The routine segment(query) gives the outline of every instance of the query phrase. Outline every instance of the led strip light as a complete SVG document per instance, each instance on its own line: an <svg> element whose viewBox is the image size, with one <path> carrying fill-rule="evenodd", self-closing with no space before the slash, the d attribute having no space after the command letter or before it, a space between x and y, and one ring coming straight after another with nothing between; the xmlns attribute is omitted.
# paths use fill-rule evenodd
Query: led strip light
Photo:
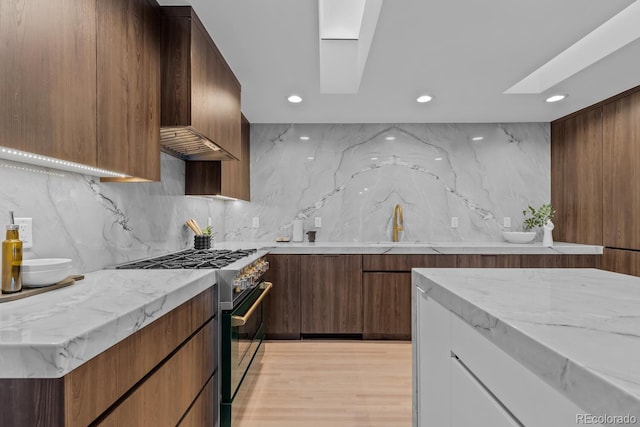
<svg viewBox="0 0 640 427"><path fill-rule="evenodd" d="M4 147L0 147L0 158L50 168L57 169L99 177L122 178L127 178L128 175L103 169L63 160Z"/></svg>

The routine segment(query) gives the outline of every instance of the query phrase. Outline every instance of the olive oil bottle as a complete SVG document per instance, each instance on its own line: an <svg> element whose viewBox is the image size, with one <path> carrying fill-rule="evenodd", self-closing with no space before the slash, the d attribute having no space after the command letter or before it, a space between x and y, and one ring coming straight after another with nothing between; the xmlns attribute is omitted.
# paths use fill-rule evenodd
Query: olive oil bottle
<svg viewBox="0 0 640 427"><path fill-rule="evenodd" d="M11 224L6 226L6 238L2 243L2 262L1 285L2 293L14 293L22 290L22 276L21 272L22 256L22 242L19 238L19 226Z"/></svg>

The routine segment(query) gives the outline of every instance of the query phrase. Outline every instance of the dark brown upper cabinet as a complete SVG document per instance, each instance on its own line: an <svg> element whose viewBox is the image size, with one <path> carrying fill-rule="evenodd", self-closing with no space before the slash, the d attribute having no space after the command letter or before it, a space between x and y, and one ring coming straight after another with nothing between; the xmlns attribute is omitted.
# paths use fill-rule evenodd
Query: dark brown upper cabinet
<svg viewBox="0 0 640 427"><path fill-rule="evenodd" d="M162 91L161 144L165 152L187 160L232 160L241 159L241 139L240 84L192 8L188 6L162 7L164 15L162 29Z"/></svg>
<svg viewBox="0 0 640 427"><path fill-rule="evenodd" d="M230 197L241 200L250 201L250 123L242 114L241 139L241 160L219 161L186 161L185 190L186 195L219 196Z"/></svg>
<svg viewBox="0 0 640 427"><path fill-rule="evenodd" d="M133 177L122 181L160 180L159 132L160 128L160 17L157 5L141 0L35 0L31 1L3 0L0 4L0 93L0 145L122 173Z"/></svg>
<svg viewBox="0 0 640 427"><path fill-rule="evenodd" d="M54 2L47 0L30 1L2 0L0 4L0 93L0 145L16 149L97 167L96 142L96 0L59 0Z"/></svg>
<svg viewBox="0 0 640 427"><path fill-rule="evenodd" d="M97 129L98 165L109 170L124 170L130 175L152 181L160 181L160 61L161 17L158 9L146 0L97 0L97 90L98 110Z"/></svg>

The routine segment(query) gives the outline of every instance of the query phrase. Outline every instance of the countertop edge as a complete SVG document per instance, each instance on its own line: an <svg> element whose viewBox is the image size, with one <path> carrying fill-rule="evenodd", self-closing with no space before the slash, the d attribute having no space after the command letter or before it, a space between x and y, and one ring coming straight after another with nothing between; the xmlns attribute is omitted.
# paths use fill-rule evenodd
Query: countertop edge
<svg viewBox="0 0 640 427"><path fill-rule="evenodd" d="M442 306L449 310L471 327L550 386L581 408L592 414L620 414L620 408L612 408L605 402L615 402L623 407L636 409L636 414L640 414L640 402L637 397L627 392L592 370L576 362L481 308L426 276L429 268L412 269L412 286L417 286ZM598 396L610 396L603 400Z"/></svg>
<svg viewBox="0 0 640 427"><path fill-rule="evenodd" d="M178 286L155 293L141 305L115 316L111 316L104 322L91 327L79 334L55 341L37 343L0 343L1 356L0 371L0 379L40 378L60 378L137 332L215 284L215 271L211 270L198 277L191 276ZM85 274L85 281L98 273L116 270L99 270L101 271ZM88 286L100 286L100 283L92 283ZM32 298L47 296L45 293ZM67 291L74 290L70 286Z"/></svg>
<svg viewBox="0 0 640 427"><path fill-rule="evenodd" d="M272 254L348 254L377 255L388 254L407 255L411 254L422 255L525 255L603 255L603 246L557 242L551 247L544 247L541 243L525 244L512 244L501 242L476 243L472 242L422 243L402 243L398 244L365 242L359 243L333 242L298 243L254 242L220 242L215 245L215 249L238 249L250 247L267 250Z"/></svg>

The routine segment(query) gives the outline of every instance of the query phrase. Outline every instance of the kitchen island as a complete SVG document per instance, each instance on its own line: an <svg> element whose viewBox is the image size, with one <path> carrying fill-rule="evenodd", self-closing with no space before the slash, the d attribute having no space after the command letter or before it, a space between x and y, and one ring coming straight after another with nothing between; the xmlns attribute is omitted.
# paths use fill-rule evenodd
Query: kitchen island
<svg viewBox="0 0 640 427"><path fill-rule="evenodd" d="M104 270L85 274L85 279L71 286L0 305L0 425L65 426L80 426L98 422L102 425L141 425L146 422L175 423L183 417L208 420L215 419L216 405L207 404L209 414L199 402L211 400L217 393L215 374L217 366L217 307L216 272L211 270Z"/></svg>
<svg viewBox="0 0 640 427"><path fill-rule="evenodd" d="M589 423L607 425L638 422L640 415L640 311L640 278L592 269L415 269L413 273L414 425L464 426L470 425L469 413L476 425L564 426Z"/></svg>

